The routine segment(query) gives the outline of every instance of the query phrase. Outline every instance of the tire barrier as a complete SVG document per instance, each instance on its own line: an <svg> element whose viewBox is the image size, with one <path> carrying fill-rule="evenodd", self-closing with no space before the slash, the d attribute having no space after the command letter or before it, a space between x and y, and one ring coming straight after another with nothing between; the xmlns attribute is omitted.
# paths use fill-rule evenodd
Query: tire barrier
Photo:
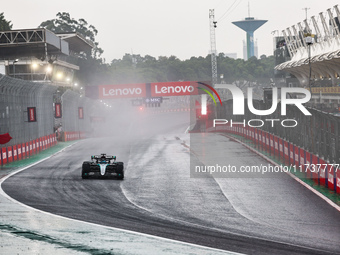
<svg viewBox="0 0 340 255"><path fill-rule="evenodd" d="M213 127L212 121L206 121L206 132L225 132L240 136L253 142L254 145L257 150L267 153L283 164L294 168L296 173L297 172L301 173L303 178L309 179L313 180L315 184L323 186L339 194L340 194L340 162L332 163L288 141L268 132L252 127L240 125L233 126L227 125Z"/></svg>

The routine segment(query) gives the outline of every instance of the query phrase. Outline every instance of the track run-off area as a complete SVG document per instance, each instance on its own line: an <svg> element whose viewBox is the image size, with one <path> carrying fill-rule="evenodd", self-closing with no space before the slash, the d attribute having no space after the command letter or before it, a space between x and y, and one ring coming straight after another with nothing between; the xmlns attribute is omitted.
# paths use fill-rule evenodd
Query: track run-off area
<svg viewBox="0 0 340 255"><path fill-rule="evenodd" d="M1 215L2 236L25 232L20 238L24 240L33 238L37 249L39 245L52 245L59 248L60 253L71 251L75 253L106 254L229 254L237 253L248 254L340 254L340 215L338 211L285 173L277 173L264 176L242 176L233 177L204 174L193 177L190 172L195 166L210 165L232 165L238 167L245 165L268 165L267 161L233 140L216 133L201 133L189 134L185 132L190 124L190 117L188 112L178 112L158 114L148 114L144 112L135 118L123 120L120 124L111 125L97 132L94 137L82 140L41 162L2 180ZM125 162L125 177L124 181L112 179L81 179L81 162L89 160L91 155L105 153L116 155L118 161Z"/></svg>

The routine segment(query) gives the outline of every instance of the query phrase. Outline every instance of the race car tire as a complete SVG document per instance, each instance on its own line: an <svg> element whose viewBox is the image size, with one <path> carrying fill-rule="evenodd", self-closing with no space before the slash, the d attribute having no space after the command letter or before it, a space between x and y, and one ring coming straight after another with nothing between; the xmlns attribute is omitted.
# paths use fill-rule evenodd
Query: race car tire
<svg viewBox="0 0 340 255"><path fill-rule="evenodd" d="M88 175L90 171L90 162L83 162L82 169L82 179L86 179L89 178L89 175Z"/></svg>
<svg viewBox="0 0 340 255"><path fill-rule="evenodd" d="M120 175L119 177L118 175L118 179L123 180L124 178L124 163L122 162L117 162L117 170Z"/></svg>

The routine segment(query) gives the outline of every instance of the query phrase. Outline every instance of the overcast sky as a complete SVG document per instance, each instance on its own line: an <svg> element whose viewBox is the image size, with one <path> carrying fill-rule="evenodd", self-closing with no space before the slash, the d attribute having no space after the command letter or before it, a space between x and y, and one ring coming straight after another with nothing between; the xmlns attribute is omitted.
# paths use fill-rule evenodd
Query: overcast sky
<svg viewBox="0 0 340 255"><path fill-rule="evenodd" d="M227 53L237 53L238 58L243 58L243 46L242 42L246 37L245 33L230 22L241 20L248 16L248 1L250 5L250 16L269 21L255 32L255 38L258 42L259 55L273 55L273 38L272 31L276 30L280 31L305 19L305 12L303 8L308 7L308 17L323 12L337 4L340 0L286 0L282 1L272 0L143 0L77 0L60 0L56 1L36 0L11 0L2 2L0 12L4 12L5 18L12 21L13 29L20 29L35 28L43 21L55 18L58 12L68 12L75 19L83 18L90 24L94 25L99 32L96 39L104 52L103 57L109 62L114 59L122 58L125 53L141 54L143 56L147 54L155 57L174 55L183 60L195 56L205 56L209 53L210 45L209 22L209 9L215 9L215 19L217 20L216 37L217 51Z"/></svg>

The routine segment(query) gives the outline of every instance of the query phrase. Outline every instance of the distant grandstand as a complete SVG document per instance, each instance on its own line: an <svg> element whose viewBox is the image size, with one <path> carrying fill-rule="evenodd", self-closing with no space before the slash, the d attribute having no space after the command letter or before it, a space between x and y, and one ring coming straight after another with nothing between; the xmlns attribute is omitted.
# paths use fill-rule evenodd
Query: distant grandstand
<svg viewBox="0 0 340 255"><path fill-rule="evenodd" d="M77 64L77 59L82 53L90 52L94 45L78 33L71 33L55 34L48 30L43 28L35 29L13 30L7 31L0 31L0 74L11 76L20 79L54 84L60 86L72 86L74 73L79 67Z"/></svg>
<svg viewBox="0 0 340 255"><path fill-rule="evenodd" d="M337 5L329 9L324 13L320 13L318 18L312 16L309 20L305 20L282 31L282 36L276 37L276 48L274 54L276 58L277 64L275 68L278 75L284 76L283 72L291 74L286 76L288 85L295 86L302 86L311 89L313 94L312 104L335 110L340 111L339 105L340 101L340 12Z"/></svg>

